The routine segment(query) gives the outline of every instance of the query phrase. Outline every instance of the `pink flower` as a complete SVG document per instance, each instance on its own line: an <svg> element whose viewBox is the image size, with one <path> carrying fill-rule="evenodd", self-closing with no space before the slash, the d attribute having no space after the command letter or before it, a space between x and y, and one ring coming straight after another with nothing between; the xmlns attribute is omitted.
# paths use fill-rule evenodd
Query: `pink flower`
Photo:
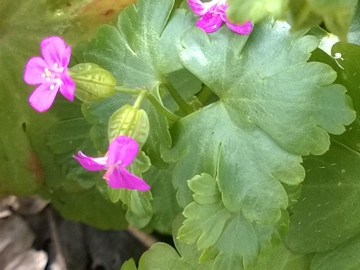
<svg viewBox="0 0 360 270"><path fill-rule="evenodd" d="M126 170L126 167L130 165L138 154L139 148L136 140L126 136L118 136L109 145L108 153L103 157L94 158L86 156L80 151L78 152L78 156L73 156L84 168L91 171L106 170L106 172L103 177L107 181L109 186L113 188L117 188L136 189L142 191L146 191L150 189L150 186L142 179Z"/></svg>
<svg viewBox="0 0 360 270"><path fill-rule="evenodd" d="M253 25L249 20L243 24L238 24L232 23L228 20L226 16L226 12L228 5L226 0L213 0L209 2L203 2L199 0L188 0L188 4L195 14L202 17L197 21L196 25L200 28L204 30L205 32L210 33L214 32L219 29L224 21L230 29L235 32L242 35L246 35L251 33Z"/></svg>
<svg viewBox="0 0 360 270"><path fill-rule="evenodd" d="M75 84L71 77L69 76L67 67L69 63L71 54L71 47L66 45L66 44L62 38L57 36L51 36L42 40L40 48L41 47L42 58L38 56L30 58L26 65L24 75L24 80L27 84L34 85L39 85L29 97L29 102L32 107L39 112L43 112L49 109L53 103L58 91L66 98L72 102L74 98Z"/></svg>

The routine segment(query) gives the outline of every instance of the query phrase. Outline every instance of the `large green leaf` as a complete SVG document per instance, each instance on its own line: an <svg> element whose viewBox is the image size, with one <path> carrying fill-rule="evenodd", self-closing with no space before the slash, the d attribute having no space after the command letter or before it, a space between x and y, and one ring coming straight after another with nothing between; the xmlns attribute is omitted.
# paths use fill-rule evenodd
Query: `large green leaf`
<svg viewBox="0 0 360 270"><path fill-rule="evenodd" d="M184 65L214 91L220 100L182 119L171 128L174 144L165 156L167 160L179 160L174 172L174 185L178 190L179 206L186 207L192 200L186 181L201 173L207 173L217 180L224 208L236 216L232 223L234 227L248 225L248 230L253 230L260 243L259 246L265 246L277 234L280 227L274 224L286 224L287 215L282 214L288 205L288 198L282 183L291 186L298 185L306 174L301 164L301 155L314 154L322 154L328 150L330 142L328 132L339 134L345 130L344 124L350 124L354 119L354 112L349 108L350 100L345 94L344 86L330 84L336 79L336 74L331 67L321 63L307 63L311 51L315 49L318 43L313 36L303 36L303 33L289 34L289 26L285 23L266 20L256 25L250 37L235 35L225 27L210 36L198 29L188 30L183 39L183 48L180 53ZM213 231L214 223L204 224L200 219L192 225L194 230L205 231ZM273 226L268 232L257 231L255 224ZM220 241L215 245L222 245L218 252L231 253L231 249ZM237 233L238 239L245 239L249 236L244 230ZM204 216L205 212L199 207L198 216ZM249 257L258 255L255 247Z"/></svg>
<svg viewBox="0 0 360 270"><path fill-rule="evenodd" d="M303 192L298 204L296 204L292 210L293 214L291 218L290 229L286 239L286 244L292 251L304 253L317 252L323 252L334 248L360 232L360 226L358 221L360 217L359 209L360 205L358 198L360 195L360 190L358 184L360 170L359 153L349 148L345 145L334 140L330 149L326 154L321 157L309 157L304 160L304 165L307 170L307 177L303 187Z"/></svg>
<svg viewBox="0 0 360 270"><path fill-rule="evenodd" d="M360 191L358 187L360 158L360 122L358 117L348 128L346 132L339 136L332 136L332 145L329 152L323 156L306 158L304 164L307 170L307 175L302 194L298 204L294 206L290 226L290 231L286 239L287 246L296 252L309 252L330 250L343 243L360 232L360 227L358 223L359 216L358 211L360 205L356 202ZM353 100L355 110L360 113L360 94L359 90L360 82L358 74L360 51L360 46L346 43L336 43L332 49L332 55L336 56L335 60L319 50L315 53L313 59L329 63L339 74L337 81L347 87L349 94Z"/></svg>

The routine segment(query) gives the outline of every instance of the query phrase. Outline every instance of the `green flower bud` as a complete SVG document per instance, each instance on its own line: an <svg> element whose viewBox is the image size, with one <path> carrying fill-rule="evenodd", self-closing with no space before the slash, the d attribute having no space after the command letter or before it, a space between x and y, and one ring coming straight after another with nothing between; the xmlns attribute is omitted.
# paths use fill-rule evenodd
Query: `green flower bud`
<svg viewBox="0 0 360 270"><path fill-rule="evenodd" d="M69 69L69 73L71 77L74 81L76 85L75 96L80 100L84 102L95 102L110 96L114 94L114 87L116 83L116 79L112 75L111 73L95 64L89 63L81 63Z"/></svg>
<svg viewBox="0 0 360 270"><path fill-rule="evenodd" d="M136 107L129 105L125 105L114 113L109 119L108 132L109 141L111 141L115 138L120 135L125 135L133 138L139 143L140 147L145 143L149 134L149 122L148 117L145 111Z"/></svg>

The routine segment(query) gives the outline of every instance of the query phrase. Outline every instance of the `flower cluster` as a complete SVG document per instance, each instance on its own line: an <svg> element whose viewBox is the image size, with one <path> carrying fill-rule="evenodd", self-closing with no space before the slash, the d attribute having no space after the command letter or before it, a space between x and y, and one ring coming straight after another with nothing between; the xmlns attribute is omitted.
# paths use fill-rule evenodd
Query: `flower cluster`
<svg viewBox="0 0 360 270"><path fill-rule="evenodd" d="M71 47L66 45L65 41L61 37L55 36L51 36L42 40L41 45L41 51L42 57L37 56L30 58L25 67L24 77L24 81L31 85L39 85L29 97L29 102L32 107L39 112L43 112L49 109L52 105L58 92L70 101L74 101L75 91L75 84L68 71L68 65L70 61L71 51ZM103 177L111 188L124 188L134 190L146 191L151 188L144 180L129 172L126 168L133 162L139 151L139 147L135 139L125 136L118 136L109 145L108 153L103 157L99 157L95 158L84 155L80 150L74 158L86 169L92 171L107 170Z"/></svg>
<svg viewBox="0 0 360 270"><path fill-rule="evenodd" d="M226 15L226 11L228 7L227 0L213 0L209 2L203 2L199 0L188 0L188 3L193 12L197 15L202 17L197 21L196 25L207 33L212 33L219 29L221 25L225 22L228 27L233 31L237 33L242 35L246 35L251 33L253 27L252 22L248 21L243 24L236 24L229 21Z"/></svg>

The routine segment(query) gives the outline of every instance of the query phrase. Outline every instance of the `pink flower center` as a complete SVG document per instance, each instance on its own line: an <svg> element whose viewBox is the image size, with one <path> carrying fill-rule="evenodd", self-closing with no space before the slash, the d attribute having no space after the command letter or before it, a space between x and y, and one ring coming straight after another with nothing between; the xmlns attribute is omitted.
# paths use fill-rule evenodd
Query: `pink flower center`
<svg viewBox="0 0 360 270"><path fill-rule="evenodd" d="M60 86L62 84L61 75L64 70L64 68L63 67L59 67L58 63L55 63L51 71L47 66L44 70L44 73L41 74L41 77L45 79L45 80L49 82L53 82L50 86L50 90L53 90Z"/></svg>

